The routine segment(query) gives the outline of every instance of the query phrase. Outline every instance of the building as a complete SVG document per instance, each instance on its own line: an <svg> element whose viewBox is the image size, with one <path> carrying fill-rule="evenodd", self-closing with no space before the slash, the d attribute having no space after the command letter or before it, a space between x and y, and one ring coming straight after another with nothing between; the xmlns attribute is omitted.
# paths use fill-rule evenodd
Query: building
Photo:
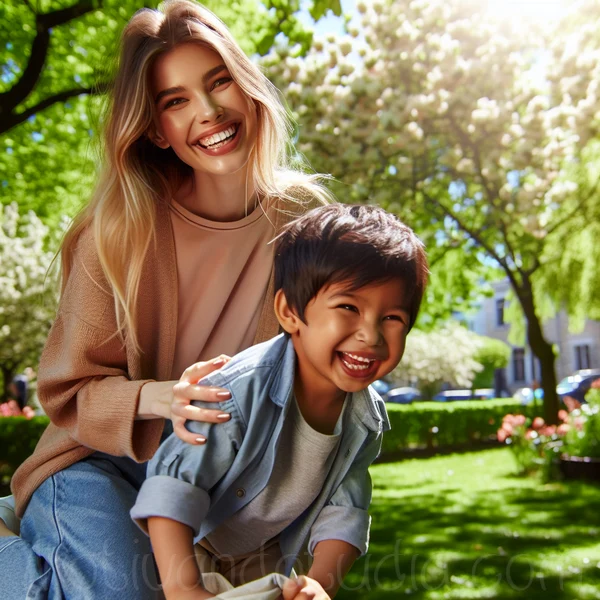
<svg viewBox="0 0 600 600"><path fill-rule="evenodd" d="M502 340L512 346L511 362L503 373L498 374L504 385L512 392L521 387L530 387L534 380L541 380L540 365L528 345L516 347L508 342L509 325L505 321L505 313L510 287L509 281L505 280L492 284L495 294L482 300L480 310L467 319L469 328L479 334ZM569 333L567 314L561 311L554 318L547 321L543 326L546 339L557 346L556 374L558 381L580 369L600 368L600 321L587 320L581 333Z"/></svg>

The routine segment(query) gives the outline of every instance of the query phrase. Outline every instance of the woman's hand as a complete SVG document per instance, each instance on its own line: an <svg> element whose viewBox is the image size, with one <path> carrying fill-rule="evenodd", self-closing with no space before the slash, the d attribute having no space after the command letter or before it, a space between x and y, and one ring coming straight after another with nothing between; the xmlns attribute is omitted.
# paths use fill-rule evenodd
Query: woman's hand
<svg viewBox="0 0 600 600"><path fill-rule="evenodd" d="M283 600L331 600L329 595L317 581L306 576L299 576L298 578L289 580L286 582L282 591Z"/></svg>
<svg viewBox="0 0 600 600"><path fill-rule="evenodd" d="M209 361L195 363L186 369L178 382L173 388L173 400L171 404L171 418L175 434L182 440L191 444L203 444L207 439L185 429L185 420L192 420L213 423L221 423L230 419L230 415L219 410L199 408L190 404L191 400L198 400L206 402L219 402L231 398L230 392L222 388L211 386L198 385L198 381L210 373L222 367L230 360L230 356L222 355Z"/></svg>
<svg viewBox="0 0 600 600"><path fill-rule="evenodd" d="M210 373L219 369L229 361L230 357L222 355L209 361L195 363L186 370L178 382L169 381L163 382L148 382L141 388L137 419L153 419L159 417L171 419L175 434L184 441L191 444L200 444L205 443L205 439L189 431L185 427L186 420L192 420L213 423L221 423L229 419L230 415L217 410L206 409L189 405L192 399L207 402L220 402L231 397L227 390L211 386L197 385L198 381Z"/></svg>

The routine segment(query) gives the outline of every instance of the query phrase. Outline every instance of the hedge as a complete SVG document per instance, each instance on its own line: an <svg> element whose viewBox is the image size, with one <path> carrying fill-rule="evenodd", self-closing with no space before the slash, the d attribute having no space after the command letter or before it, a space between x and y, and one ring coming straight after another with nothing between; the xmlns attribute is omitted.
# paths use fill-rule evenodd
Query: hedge
<svg viewBox="0 0 600 600"><path fill-rule="evenodd" d="M497 399L495 400L477 400L442 403L432 402L419 402L408 405L386 404L392 429L384 435L382 454L393 454L409 448L428 448L434 450L438 448L464 446L494 437L501 424L503 416L508 413L524 414L532 418L537 415L535 405L522 406L519 401L512 399ZM12 473L33 451L42 433L49 421L47 417L39 416L28 420L23 417L0 417L0 464L4 473Z"/></svg>
<svg viewBox="0 0 600 600"><path fill-rule="evenodd" d="M391 454L410 448L426 448L433 449L447 447L459 447L494 438L504 416L509 413L525 415L532 418L542 410L534 405L523 406L518 399L496 399L492 400L474 400L443 403L433 402L420 402L407 405L386 404L391 425L391 431L384 433L382 454Z"/></svg>
<svg viewBox="0 0 600 600"><path fill-rule="evenodd" d="M49 422L48 418L44 416L38 416L31 419L16 416L14 417L0 417L0 464L3 473L10 474L28 457L32 454L38 441Z"/></svg>

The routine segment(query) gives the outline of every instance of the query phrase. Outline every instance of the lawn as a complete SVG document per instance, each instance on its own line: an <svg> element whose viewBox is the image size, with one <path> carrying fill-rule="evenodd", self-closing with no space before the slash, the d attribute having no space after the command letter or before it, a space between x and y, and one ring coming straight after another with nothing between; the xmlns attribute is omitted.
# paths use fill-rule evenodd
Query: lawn
<svg viewBox="0 0 600 600"><path fill-rule="evenodd" d="M380 598L443 599L502 599L523 598L538 600L600 599L600 486L575 482L542 484L538 479L515 477L515 464L508 448L376 465L371 470L375 486L371 513L373 518L369 554L355 564L337 598L341 600L376 600Z"/></svg>

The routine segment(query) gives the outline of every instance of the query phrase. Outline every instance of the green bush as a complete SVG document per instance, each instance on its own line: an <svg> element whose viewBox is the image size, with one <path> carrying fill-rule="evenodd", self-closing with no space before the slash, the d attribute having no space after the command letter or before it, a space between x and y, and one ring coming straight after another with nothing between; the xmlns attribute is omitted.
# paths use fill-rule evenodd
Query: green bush
<svg viewBox="0 0 600 600"><path fill-rule="evenodd" d="M501 426L503 418L507 413L524 414L529 417L538 416L534 405L522 406L518 400L510 399L497 399L493 400L474 400L443 403L429 402L419 402L408 405L386 404L392 429L383 436L382 454L388 454L412 448L424 447L429 449L466 446L481 441L496 437L496 432Z"/></svg>
<svg viewBox="0 0 600 600"><path fill-rule="evenodd" d="M31 455L38 441L49 422L48 418L44 416L34 417L30 419L15 416L13 417L0 417L0 465L4 474L10 474L27 458Z"/></svg>

